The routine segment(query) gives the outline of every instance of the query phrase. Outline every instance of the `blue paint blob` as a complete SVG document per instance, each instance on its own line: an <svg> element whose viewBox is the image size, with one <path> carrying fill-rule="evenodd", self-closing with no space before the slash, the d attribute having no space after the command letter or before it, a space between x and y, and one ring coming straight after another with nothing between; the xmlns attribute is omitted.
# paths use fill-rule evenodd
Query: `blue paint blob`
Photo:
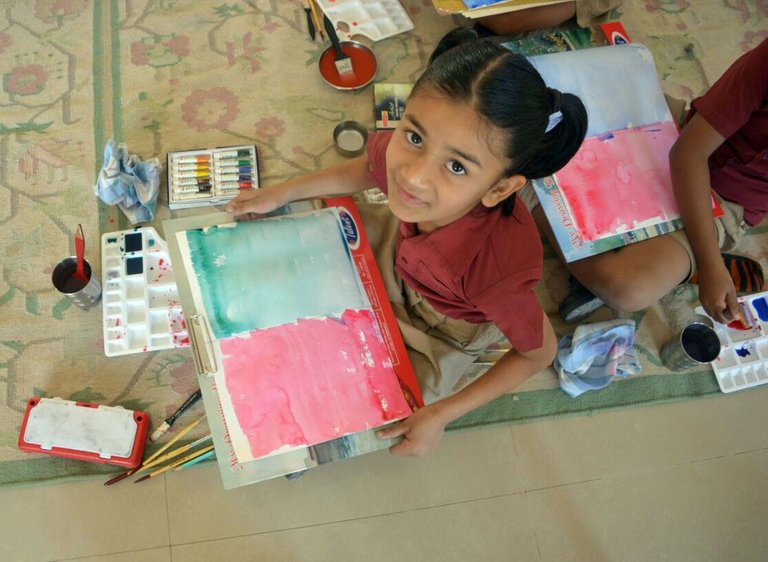
<svg viewBox="0 0 768 562"><path fill-rule="evenodd" d="M126 260L126 275L134 275L143 273L143 257L131 257Z"/></svg>
<svg viewBox="0 0 768 562"><path fill-rule="evenodd" d="M761 297L753 300L752 304L756 311L761 321L768 322L768 302L765 297Z"/></svg>
<svg viewBox="0 0 768 562"><path fill-rule="evenodd" d="M735 351L739 357L746 357L750 355L751 355L749 351L746 347L742 347L744 348L739 348L735 349Z"/></svg>
<svg viewBox="0 0 768 562"><path fill-rule="evenodd" d="M142 249L142 237L141 233L133 233L127 235L124 237L125 249L126 252L131 252L138 251Z"/></svg>

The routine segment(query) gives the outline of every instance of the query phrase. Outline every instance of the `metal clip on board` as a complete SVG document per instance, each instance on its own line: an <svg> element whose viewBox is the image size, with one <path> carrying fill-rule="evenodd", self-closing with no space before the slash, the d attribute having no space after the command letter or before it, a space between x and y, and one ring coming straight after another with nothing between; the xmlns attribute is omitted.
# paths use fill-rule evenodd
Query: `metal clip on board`
<svg viewBox="0 0 768 562"><path fill-rule="evenodd" d="M216 373L217 369L216 363L212 353L210 334L204 318L197 314L189 317L189 333L194 360L197 372L203 376L210 376Z"/></svg>

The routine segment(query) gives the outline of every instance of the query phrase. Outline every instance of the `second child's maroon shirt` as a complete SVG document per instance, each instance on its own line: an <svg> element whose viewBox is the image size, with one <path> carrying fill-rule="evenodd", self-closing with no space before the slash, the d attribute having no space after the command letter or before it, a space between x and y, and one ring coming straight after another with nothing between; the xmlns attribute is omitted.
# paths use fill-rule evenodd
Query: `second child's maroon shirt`
<svg viewBox="0 0 768 562"><path fill-rule="evenodd" d="M724 198L744 207L744 219L747 224L754 225L762 221L768 211L768 38L759 45L736 60L707 93L693 101L689 120L697 111L726 141L709 157L711 187Z"/></svg>
<svg viewBox="0 0 768 562"><path fill-rule="evenodd" d="M400 222L394 268L404 282L424 297L436 310L449 317L476 323L493 322L518 351L529 351L541 347L543 340L543 312L533 289L542 275L543 253L538 231L532 218L523 204L517 200L512 216L503 216L500 209L489 209L480 204L460 219L426 234L419 233L415 223ZM387 194L386 150L393 133L389 131L371 134L367 145L371 179Z"/></svg>

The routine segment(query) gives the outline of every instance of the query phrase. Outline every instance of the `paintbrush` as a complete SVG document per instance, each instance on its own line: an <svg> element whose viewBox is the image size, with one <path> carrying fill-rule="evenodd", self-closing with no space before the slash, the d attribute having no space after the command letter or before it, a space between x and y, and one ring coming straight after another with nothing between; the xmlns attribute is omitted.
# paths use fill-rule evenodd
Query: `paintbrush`
<svg viewBox="0 0 768 562"><path fill-rule="evenodd" d="M208 459L215 456L215 450L211 450L200 455L174 468L174 471L184 470L192 466Z"/></svg>
<svg viewBox="0 0 768 562"><path fill-rule="evenodd" d="M314 27L320 36L321 40L325 40L324 34L323 32L321 19L319 15L319 10L314 0L307 0L310 7L310 11L314 22Z"/></svg>
<svg viewBox="0 0 768 562"><path fill-rule="evenodd" d="M128 477L133 475L141 469L142 465L141 464L117 476L110 479L104 483L105 486L109 486Z"/></svg>
<svg viewBox="0 0 768 562"><path fill-rule="evenodd" d="M196 427L207 415L203 415L202 417L185 427L167 443L160 448L148 458L144 461L139 469L147 465L162 454L167 449L187 433Z"/></svg>
<svg viewBox="0 0 768 562"><path fill-rule="evenodd" d="M142 471L167 461L180 455L213 438L210 434L186 445L181 446L155 459L151 462L143 464L140 470Z"/></svg>
<svg viewBox="0 0 768 562"><path fill-rule="evenodd" d="M76 232L75 240L76 260L76 271L75 269L74 277L86 284L89 280L85 273L84 263L85 244L83 230L80 223Z"/></svg>
<svg viewBox="0 0 768 562"><path fill-rule="evenodd" d="M304 1L304 9L306 16L307 26L310 37L314 41L316 37L316 31L315 26L313 20L313 16L311 8L309 1Z"/></svg>
<svg viewBox="0 0 768 562"><path fill-rule="evenodd" d="M209 452L213 450L215 446L210 445L183 458L156 470L136 480L134 483L138 483L163 473L168 470L172 469Z"/></svg>
<svg viewBox="0 0 768 562"><path fill-rule="evenodd" d="M151 443L152 442L156 441L170 429L176 420L181 415L201 398L201 390L199 389L189 397L170 417L166 418L162 424L154 431L150 438Z"/></svg>
<svg viewBox="0 0 768 562"><path fill-rule="evenodd" d="M331 40L335 53L335 66L339 75L349 74L354 72L352 64L351 58L343 52L338 36L336 33L334 26L330 19L324 13L323 18L325 28Z"/></svg>
<svg viewBox="0 0 768 562"><path fill-rule="evenodd" d="M149 464L154 464L153 462L156 458L184 435L198 425L206 416L204 414L203 416L185 428L176 436L170 441L137 466L121 474L110 479L103 484L106 486L111 485L136 473L142 470Z"/></svg>

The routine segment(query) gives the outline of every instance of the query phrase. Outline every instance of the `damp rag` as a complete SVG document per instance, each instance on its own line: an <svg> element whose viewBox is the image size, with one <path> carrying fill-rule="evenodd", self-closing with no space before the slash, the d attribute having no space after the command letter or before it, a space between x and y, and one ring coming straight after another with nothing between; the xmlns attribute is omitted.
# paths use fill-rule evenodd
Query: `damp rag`
<svg viewBox="0 0 768 562"><path fill-rule="evenodd" d="M624 377L641 373L642 367L634 352L635 324L634 320L619 319L610 321L581 325L577 327L572 336L565 336L560 340L554 366L557 371L561 388L573 398L587 391L604 388L617 376Z"/></svg>
<svg viewBox="0 0 768 562"><path fill-rule="evenodd" d="M129 154L126 144L116 144L114 140L110 138L104 150L104 161L94 191L101 200L108 205L118 205L133 225L153 220L155 213L159 188L161 166L159 160L154 158L142 162L137 155Z"/></svg>

